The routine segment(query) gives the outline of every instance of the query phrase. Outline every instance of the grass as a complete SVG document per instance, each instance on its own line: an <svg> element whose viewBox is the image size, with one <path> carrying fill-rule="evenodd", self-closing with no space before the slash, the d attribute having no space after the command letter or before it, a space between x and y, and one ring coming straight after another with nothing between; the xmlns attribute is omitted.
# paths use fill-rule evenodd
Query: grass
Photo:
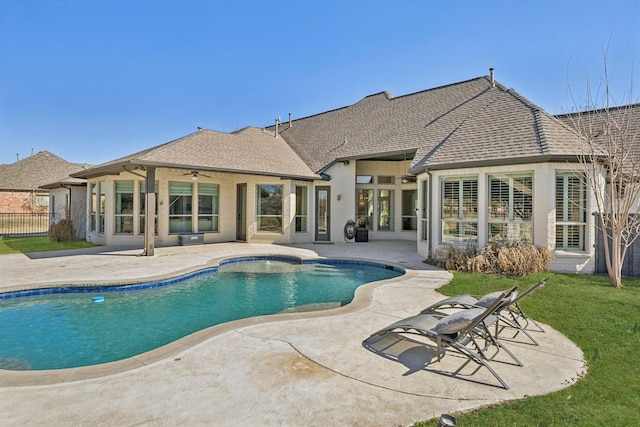
<svg viewBox="0 0 640 427"><path fill-rule="evenodd" d="M62 243L53 241L47 236L39 236L37 237L6 237L0 238L0 255L15 253L23 253L60 250L86 248L96 246L89 242L82 240L73 241L68 243Z"/></svg>
<svg viewBox="0 0 640 427"><path fill-rule="evenodd" d="M611 287L606 276L542 273L535 274L523 279L503 279L480 274L456 273L452 282L438 290L445 294L452 295L468 293L481 294L504 289L517 284L524 289L545 277L550 277L545 287L521 301L521 306L528 315L560 331L579 346L585 354L588 366L588 373L575 384L563 390L543 396L536 396L462 414L456 414L457 426L568 426L637 425L640 398L640 279L623 279L623 289L618 290ZM436 419L414 425L418 427L437 426Z"/></svg>

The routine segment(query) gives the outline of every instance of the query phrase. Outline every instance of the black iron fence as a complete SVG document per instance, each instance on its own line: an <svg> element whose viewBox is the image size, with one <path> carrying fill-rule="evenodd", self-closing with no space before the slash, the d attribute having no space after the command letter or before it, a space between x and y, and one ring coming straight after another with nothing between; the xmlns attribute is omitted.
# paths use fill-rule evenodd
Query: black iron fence
<svg viewBox="0 0 640 427"><path fill-rule="evenodd" d="M63 217L57 214L43 213L0 213L0 236L13 237L36 236L43 236L48 234L49 225L56 222Z"/></svg>

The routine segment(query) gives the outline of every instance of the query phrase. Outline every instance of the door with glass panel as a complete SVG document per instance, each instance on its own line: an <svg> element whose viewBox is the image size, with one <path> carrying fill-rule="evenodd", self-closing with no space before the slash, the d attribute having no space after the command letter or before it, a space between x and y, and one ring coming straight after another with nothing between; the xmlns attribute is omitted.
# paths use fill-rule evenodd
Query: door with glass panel
<svg viewBox="0 0 640 427"><path fill-rule="evenodd" d="M236 240L241 241L246 241L246 216L247 194L247 183L241 183L237 184L236 207Z"/></svg>
<svg viewBox="0 0 640 427"><path fill-rule="evenodd" d="M315 202L316 210L316 218L315 241L330 241L330 187L326 186L316 187L315 195L316 203Z"/></svg>

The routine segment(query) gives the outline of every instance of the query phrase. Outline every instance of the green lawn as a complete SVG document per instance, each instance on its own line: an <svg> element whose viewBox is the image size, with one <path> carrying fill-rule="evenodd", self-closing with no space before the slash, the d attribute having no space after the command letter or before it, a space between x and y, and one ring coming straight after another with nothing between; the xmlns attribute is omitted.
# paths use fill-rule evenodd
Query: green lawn
<svg viewBox="0 0 640 427"><path fill-rule="evenodd" d="M83 240L74 241L67 243L61 243L53 241L47 236L40 236L36 237L6 237L0 238L0 255L15 253L23 253L71 249L86 248L96 246L93 244Z"/></svg>
<svg viewBox="0 0 640 427"><path fill-rule="evenodd" d="M439 290L446 295L452 295L468 293L481 294L505 289L518 283L522 291L544 277L549 278L545 287L522 300L521 305L526 313L535 319L550 325L564 334L578 345L584 352L588 365L588 374L575 384L558 392L529 398L475 411L467 414L456 414L458 426L617 426L638 425L638 409L640 405L640 279L623 279L623 289L619 290L610 287L607 276L541 273L522 279L501 279L479 274L456 273L452 281ZM437 419L415 425L417 426L437 426Z"/></svg>

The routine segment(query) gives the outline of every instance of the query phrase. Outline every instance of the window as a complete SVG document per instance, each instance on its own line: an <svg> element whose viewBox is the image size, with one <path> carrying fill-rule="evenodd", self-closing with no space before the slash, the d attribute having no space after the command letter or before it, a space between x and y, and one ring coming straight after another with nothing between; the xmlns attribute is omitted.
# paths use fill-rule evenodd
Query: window
<svg viewBox="0 0 640 427"><path fill-rule="evenodd" d="M395 177L393 176L378 176L378 184L392 184L392 186L395 182Z"/></svg>
<svg viewBox="0 0 640 427"><path fill-rule="evenodd" d="M174 182L169 182L169 233L179 233L192 232L192 183Z"/></svg>
<svg viewBox="0 0 640 427"><path fill-rule="evenodd" d="M441 219L442 223L442 242L452 244L477 244L477 223L478 215L477 208L478 204L477 183L477 178L447 178L442 181Z"/></svg>
<svg viewBox="0 0 640 427"><path fill-rule="evenodd" d="M357 189L357 225L361 227L366 227L367 229L371 229L373 218L373 207L374 209L373 200L373 190L369 189Z"/></svg>
<svg viewBox="0 0 640 427"><path fill-rule="evenodd" d="M133 219L134 181L115 181L115 233L124 234L133 234Z"/></svg>
<svg viewBox="0 0 640 427"><path fill-rule="evenodd" d="M99 184L99 194L98 217L98 233L105 233L105 216L106 208L105 210L106 194L105 195L106 188L106 184L103 180Z"/></svg>
<svg viewBox="0 0 640 427"><path fill-rule="evenodd" d="M586 189L585 178L583 174L567 173L560 173L556 175L556 249L585 251L586 207Z"/></svg>
<svg viewBox="0 0 640 427"><path fill-rule="evenodd" d="M89 231L96 231L97 229L97 183L90 183L90 195L91 193L90 202L90 209L89 207L90 214L90 218Z"/></svg>
<svg viewBox="0 0 640 427"><path fill-rule="evenodd" d="M283 217L283 202L282 198L283 190L283 185L257 185L257 226L258 231L269 232L275 232L282 233Z"/></svg>
<svg viewBox="0 0 640 427"><path fill-rule="evenodd" d="M140 202L139 207L139 234L145 234L146 202L146 185L145 181L139 181L139 198ZM158 210L158 181L155 181L155 229L155 234L158 234L158 216L157 218Z"/></svg>
<svg viewBox="0 0 640 427"><path fill-rule="evenodd" d="M402 190L402 231L417 231L417 190Z"/></svg>
<svg viewBox="0 0 640 427"><path fill-rule="evenodd" d="M307 232L307 228L308 196L308 188L305 186L296 186L296 197L295 228L295 232Z"/></svg>
<svg viewBox="0 0 640 427"><path fill-rule="evenodd" d="M359 175L357 176L356 177L356 184L372 184L373 182L373 176L367 175Z"/></svg>
<svg viewBox="0 0 640 427"><path fill-rule="evenodd" d="M47 195L36 195L36 206L41 207L48 207L49 205L49 196Z"/></svg>
<svg viewBox="0 0 640 427"><path fill-rule="evenodd" d="M489 175L488 225L489 240L496 241L518 241L533 242L533 175L529 174L507 175Z"/></svg>
<svg viewBox="0 0 640 427"><path fill-rule="evenodd" d="M394 205L394 190L380 189L378 192L378 231L393 231L394 229L393 213Z"/></svg>
<svg viewBox="0 0 640 427"><path fill-rule="evenodd" d="M91 205L90 210L91 214L90 225L90 231L96 231L99 233L104 233L105 195L105 182L91 183Z"/></svg>
<svg viewBox="0 0 640 427"><path fill-rule="evenodd" d="M210 184L198 183L198 232L218 232L219 214L219 186L215 184Z"/></svg>

